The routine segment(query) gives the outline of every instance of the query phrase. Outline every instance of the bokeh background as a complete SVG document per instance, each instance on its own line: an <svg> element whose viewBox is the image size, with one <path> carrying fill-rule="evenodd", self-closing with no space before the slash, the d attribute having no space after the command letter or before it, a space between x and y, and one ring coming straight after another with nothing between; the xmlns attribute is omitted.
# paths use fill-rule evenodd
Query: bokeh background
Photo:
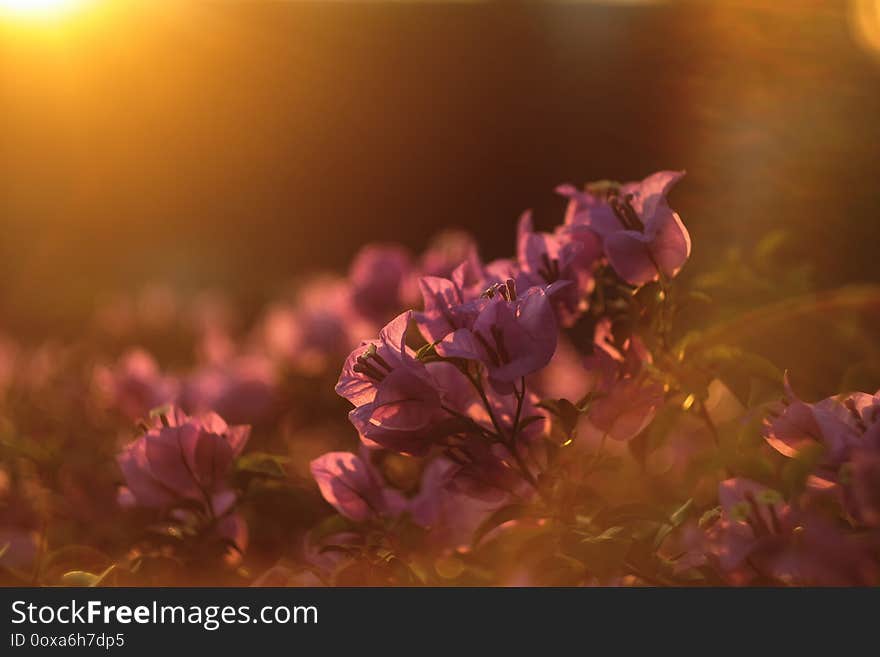
<svg viewBox="0 0 880 657"><path fill-rule="evenodd" d="M51 25L0 20L0 329L27 338L76 335L103 299L159 282L181 290L220 289L252 314L293 276L324 268L342 270L366 241L398 240L418 251L439 229L457 225L475 233L487 259L512 253L516 217L530 206L544 228L559 222L564 204L552 191L557 182L639 178L659 168L682 168L689 172L672 199L691 231L695 247L684 278L748 261L757 250L779 264L779 271L748 269L749 286L726 286L717 300L730 314L811 290L833 290L845 285L879 283L880 63L877 52L880 9L874 2L481 2L195 2L93 2ZM836 390L841 374L855 363L876 358L877 296L864 296L811 313L784 313L749 334L775 360L799 365L800 377L818 390ZM828 316L847 319L837 334L827 328Z"/></svg>

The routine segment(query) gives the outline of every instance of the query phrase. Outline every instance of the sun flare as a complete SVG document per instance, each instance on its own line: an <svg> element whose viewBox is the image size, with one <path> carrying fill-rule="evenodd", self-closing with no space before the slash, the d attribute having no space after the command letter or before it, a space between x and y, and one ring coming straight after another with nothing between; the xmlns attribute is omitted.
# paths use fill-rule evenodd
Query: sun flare
<svg viewBox="0 0 880 657"><path fill-rule="evenodd" d="M0 15L4 15L25 18L51 18L67 14L78 6L84 4L85 0L0 0Z"/></svg>

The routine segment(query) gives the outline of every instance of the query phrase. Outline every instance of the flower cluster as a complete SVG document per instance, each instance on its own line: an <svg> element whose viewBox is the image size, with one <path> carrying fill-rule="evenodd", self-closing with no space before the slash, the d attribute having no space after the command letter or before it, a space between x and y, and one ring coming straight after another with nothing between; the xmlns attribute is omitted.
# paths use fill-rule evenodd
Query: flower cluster
<svg viewBox="0 0 880 657"><path fill-rule="evenodd" d="M101 304L82 340L31 346L0 338L0 582L50 584L464 585L875 585L880 583L880 394L846 393L815 403L803 402L773 364L703 326L679 326L691 303L707 303L699 283L676 280L691 255L691 237L668 198L684 172L662 171L637 182L560 185L560 225L540 231L530 211L511 224L512 257L487 262L464 231L443 232L420 255L393 243L368 244L355 256L347 275L311 274L249 319L216 291L187 299L162 285Z"/></svg>

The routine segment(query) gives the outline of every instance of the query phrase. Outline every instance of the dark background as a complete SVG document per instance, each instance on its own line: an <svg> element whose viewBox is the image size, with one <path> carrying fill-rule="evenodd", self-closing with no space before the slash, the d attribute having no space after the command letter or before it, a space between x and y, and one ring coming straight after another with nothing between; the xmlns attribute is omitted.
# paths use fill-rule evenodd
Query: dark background
<svg viewBox="0 0 880 657"><path fill-rule="evenodd" d="M747 250L766 232L779 226L791 232L790 258L815 265L817 287L879 280L877 227L880 126L880 61L853 39L844 2L663 3L649 6L559 5L507 2L485 4L222 2L141 4L82 16L52 32L3 26L0 38L0 329L38 334L76 325L104 292L132 290L147 281L162 280L183 288L220 287L254 307L290 276L324 266L342 270L358 247L368 240L399 240L419 250L438 229L456 224L475 233L487 258L512 253L514 220L525 207L535 207L539 223L546 228L561 220L562 203L551 191L556 184L601 178L632 179L666 167L689 170L672 199L692 232L695 247L688 272L711 266L732 243Z"/></svg>

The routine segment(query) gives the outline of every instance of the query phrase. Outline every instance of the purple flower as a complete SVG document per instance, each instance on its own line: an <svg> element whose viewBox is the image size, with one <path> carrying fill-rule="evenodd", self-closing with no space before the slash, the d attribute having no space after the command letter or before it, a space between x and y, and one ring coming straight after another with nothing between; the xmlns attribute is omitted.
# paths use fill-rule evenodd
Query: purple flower
<svg viewBox="0 0 880 657"><path fill-rule="evenodd" d="M737 584L745 584L761 578L769 583L803 585L847 585L866 584L876 580L877 573L862 546L822 517L786 503L777 492L748 479L734 478L723 481L719 486L720 516L707 532L711 554L716 558L721 569Z"/></svg>
<svg viewBox="0 0 880 657"><path fill-rule="evenodd" d="M152 409L174 401L178 393L178 384L174 379L162 375L154 358L143 349L135 349L125 353L113 368L98 367L95 371L95 381L101 394L116 408L130 420L135 420L143 417Z"/></svg>
<svg viewBox="0 0 880 657"><path fill-rule="evenodd" d="M233 511L236 497L228 482L234 459L240 455L249 437L251 427L243 426L230 427L216 414L211 413L196 417L189 417L177 408L171 408L168 413L157 418L149 430L126 447L116 458L126 483L120 492L119 501L121 505L182 511L198 508L207 517L214 520L218 533L234 541L242 536L243 522Z"/></svg>
<svg viewBox="0 0 880 657"><path fill-rule="evenodd" d="M436 386L424 364L418 361L410 348L406 344L406 335L412 312L408 311L400 315L383 328L378 339L365 342L351 353L345 363L335 391L355 405L348 418L363 436L386 448L411 454L423 454L430 446L433 439L444 432L444 421L449 419L442 407L441 398Z"/></svg>
<svg viewBox="0 0 880 657"><path fill-rule="evenodd" d="M794 395L786 375L786 397L782 412L765 421L764 436L768 443L783 455L793 458L806 451L813 451L818 460L806 483L813 492L828 493L835 497L854 520L870 527L880 526L880 480L877 476L880 471L880 394L853 393L831 397L814 404L803 402Z"/></svg>
<svg viewBox="0 0 880 657"><path fill-rule="evenodd" d="M450 489L466 496L494 504L511 499L512 494L524 499L534 492L527 483L511 449L517 450L530 474L536 477L540 468L537 460L547 427L547 413L537 407L538 398L526 388L521 404L515 395L498 393L488 382L486 373L482 373L477 383L483 391L482 395L459 369L447 362L438 362L427 365L443 396L445 409L469 421L459 425L439 442L445 447L445 456L456 464L449 479ZM491 436L500 436L501 440L490 439Z"/></svg>
<svg viewBox="0 0 880 657"><path fill-rule="evenodd" d="M663 389L659 384L647 378L643 365L651 361L650 355L637 338L631 338L624 343L621 351L613 345L610 320L604 319L597 324L594 342L594 354L586 360L586 368L595 375L592 389L593 397L587 415L589 422L601 432L616 440L627 441L637 436L650 424L663 401Z"/></svg>
<svg viewBox="0 0 880 657"><path fill-rule="evenodd" d="M457 279L464 289L483 281L483 266L479 256L477 246L472 237L464 231L451 230L442 232L434 238L421 257L420 266L412 270L406 283L402 298L407 306L412 306L418 303L421 292L421 278L426 277L437 277L443 279ZM481 289L472 295L478 296Z"/></svg>
<svg viewBox="0 0 880 657"><path fill-rule="evenodd" d="M476 272L481 266L476 243L471 235L463 231L451 230L440 233L434 238L428 248L421 257L421 275L448 278L452 276L453 271L465 263Z"/></svg>
<svg viewBox="0 0 880 657"><path fill-rule="evenodd" d="M401 491L389 485L373 462L374 450L362 448L359 455L347 452L333 452L325 454L311 462L310 468L324 499L346 517L357 522L365 522L372 519L395 518L407 513L415 523L428 528L437 521L441 508L443 493L452 463L442 459L435 459L425 466L420 477L421 481L417 493L408 497Z"/></svg>
<svg viewBox="0 0 880 657"><path fill-rule="evenodd" d="M405 507L406 503L402 493L385 486L368 460L349 452L330 452L312 461L310 465L311 472L318 485L324 499L342 515L357 522L364 522L372 518L399 515Z"/></svg>
<svg viewBox="0 0 880 657"><path fill-rule="evenodd" d="M413 268L409 252L402 247L395 245L372 244L362 248L353 261L350 269L349 276L352 286L352 300L356 309L365 317L377 323L383 322L401 310L404 306L405 287Z"/></svg>
<svg viewBox="0 0 880 657"><path fill-rule="evenodd" d="M444 357L479 361L486 366L490 383L500 392L507 393L513 392L513 384L522 378L544 367L551 359L556 349L558 328L547 288L534 287L517 297L514 281L510 278L507 283L489 289L486 302L480 306L469 326L457 329L442 339L436 347L437 353Z"/></svg>
<svg viewBox="0 0 880 657"><path fill-rule="evenodd" d="M880 527L880 449L859 449L854 452L850 468L852 506L856 517L867 526L876 528Z"/></svg>
<svg viewBox="0 0 880 657"><path fill-rule="evenodd" d="M216 411L233 422L241 424L255 424L264 420L272 410L275 400L276 374L271 362L263 357L252 355L236 357L221 365L208 365L197 370L186 380L181 397L181 405L191 412L198 413Z"/></svg>
<svg viewBox="0 0 880 657"><path fill-rule="evenodd" d="M802 451L813 447L822 449L821 459L811 483L820 486L839 482L839 468L851 459L853 450L863 448L880 450L880 394L855 393L831 397L814 404L803 402L794 393L786 376L786 398L782 412L765 421L764 437L772 447L787 457L795 457Z"/></svg>
<svg viewBox="0 0 880 657"><path fill-rule="evenodd" d="M432 377L441 393L446 408L460 416L466 416L471 422L468 426L456 428L462 431L467 430L485 433L499 430L503 436L513 437L515 432L518 440L526 443L539 439L546 428L545 422L546 418L545 412L537 407L539 399L527 389L524 391L522 405L520 409L520 425L515 430L517 400L515 395L498 393L488 382L487 374L483 372L477 381L485 396L485 401L474 386L459 369L449 362L435 362L427 365ZM480 442L485 442L484 436L479 436Z"/></svg>
<svg viewBox="0 0 880 657"><path fill-rule="evenodd" d="M546 367L531 375L527 381L528 387L536 393L540 398L547 398L577 400L585 395L589 383L583 355L578 351L569 339L564 336L560 336L554 356Z"/></svg>
<svg viewBox="0 0 880 657"><path fill-rule="evenodd" d="M568 281L573 284L565 286L557 292L553 299L556 305L560 322L564 326L571 326L587 308L587 299L594 286L593 267L601 255L601 247L597 236L589 230L581 230L578 239L571 239L566 231L559 231L555 234L534 232L530 211L521 216L518 228L517 257L521 275L516 283L527 286L547 286L560 281Z"/></svg>
<svg viewBox="0 0 880 657"><path fill-rule="evenodd" d="M424 311L414 313L414 318L423 336L430 342L438 342L455 330L471 326L496 290L507 287L507 281L520 282L522 290L531 287L529 279L525 278L514 261L509 259L495 260L484 267L474 252L473 257L467 259L454 269L449 278L431 275L422 277L419 284L424 304ZM564 282L553 287L553 291L566 286Z"/></svg>
<svg viewBox="0 0 880 657"><path fill-rule="evenodd" d="M424 311L414 313L414 318L423 336L430 342L438 342L457 329L464 328L472 325L481 311L487 305L488 300L472 293L464 284L464 269L458 268L451 279L429 276L420 279L420 286L424 303Z"/></svg>
<svg viewBox="0 0 880 657"><path fill-rule="evenodd" d="M340 361L365 337L374 333L375 325L361 316L353 307L351 286L347 280L330 277L321 277L307 283L299 292L294 305L277 305L269 309L262 322L260 336L265 349L272 358L290 364L297 370L306 374L318 374L325 371L331 363Z"/></svg>
<svg viewBox="0 0 880 657"><path fill-rule="evenodd" d="M606 184L600 191L595 185L591 191L579 192L569 185L560 186L557 191L570 199L565 222L573 230L579 226L586 226L598 235L611 265L622 278L633 285L641 285L657 279L661 275L671 278L678 273L690 255L691 243L689 234L678 215L668 207L666 197L674 184L683 177L684 172L663 171L654 174L637 183L628 183L621 185Z"/></svg>

